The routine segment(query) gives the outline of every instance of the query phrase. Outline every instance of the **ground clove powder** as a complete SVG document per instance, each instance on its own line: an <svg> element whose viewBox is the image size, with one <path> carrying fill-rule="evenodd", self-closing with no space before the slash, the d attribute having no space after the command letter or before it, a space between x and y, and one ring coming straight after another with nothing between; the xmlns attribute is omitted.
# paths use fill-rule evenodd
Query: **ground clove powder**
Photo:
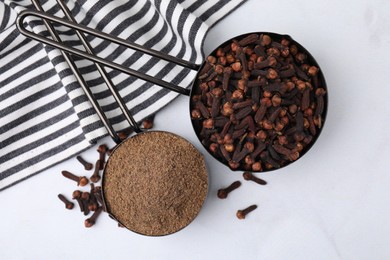
<svg viewBox="0 0 390 260"><path fill-rule="evenodd" d="M151 236L160 236L173 233L187 226L197 215L207 195L208 179L204 158L200 152L188 141L172 133L156 131L139 134L123 142L110 157L107 163L104 175L104 195L108 210L122 225L135 232Z"/></svg>

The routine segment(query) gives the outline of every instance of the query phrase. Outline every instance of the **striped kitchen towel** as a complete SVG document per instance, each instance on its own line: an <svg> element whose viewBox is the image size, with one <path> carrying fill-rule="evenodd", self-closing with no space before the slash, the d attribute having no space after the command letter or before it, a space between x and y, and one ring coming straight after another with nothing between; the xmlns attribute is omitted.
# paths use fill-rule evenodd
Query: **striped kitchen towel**
<svg viewBox="0 0 390 260"><path fill-rule="evenodd" d="M59 50L26 38L17 31L15 24L15 18L23 9L34 8L29 0L0 0L0 191L27 178L88 148L107 133ZM65 1L75 18L79 23L120 37L139 44L195 63L200 64L204 57L202 50L203 41L208 30L215 23L241 4L245 0L136 0L128 1L124 0L104 1L69 0ZM87 37L97 55L183 87L189 87L194 76L195 72L119 46L89 35ZM136 120L139 121L156 112L175 98L178 94L111 69L106 69ZM78 67L116 130L119 131L129 127L92 62L75 58ZM56 29L65 43L76 48L83 48L73 30L57 25ZM47 36L48 32L40 19L29 17L26 23L28 29ZM50 14L65 17L55 0L41 1L43 9Z"/></svg>

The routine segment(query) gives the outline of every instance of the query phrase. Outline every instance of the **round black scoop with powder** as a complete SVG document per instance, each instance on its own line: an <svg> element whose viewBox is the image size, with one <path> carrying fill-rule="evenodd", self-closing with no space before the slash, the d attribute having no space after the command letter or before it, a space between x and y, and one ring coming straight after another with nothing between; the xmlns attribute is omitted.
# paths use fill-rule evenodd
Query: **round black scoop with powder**
<svg viewBox="0 0 390 260"><path fill-rule="evenodd" d="M103 192L108 213L121 224L128 229L140 234L151 236L161 236L171 234L187 226L198 214L206 197L208 188L208 177L204 157L193 145L183 138L171 133L159 131L152 131L136 135L117 146L107 162L104 172L103 181Z"/></svg>

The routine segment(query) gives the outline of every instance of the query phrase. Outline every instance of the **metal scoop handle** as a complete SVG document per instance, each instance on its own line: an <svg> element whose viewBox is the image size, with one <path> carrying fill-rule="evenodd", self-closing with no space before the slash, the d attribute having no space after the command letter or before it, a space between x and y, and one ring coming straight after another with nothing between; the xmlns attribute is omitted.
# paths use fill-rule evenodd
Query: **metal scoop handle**
<svg viewBox="0 0 390 260"><path fill-rule="evenodd" d="M187 61L176 58L154 50L149 49L144 47L127 41L112 35L75 23L39 11L31 10L24 10L18 15L16 23L19 30L25 36L46 44L64 51L84 58L130 75L144 80L176 92L180 94L189 95L190 94L190 90L150 76L116 63L68 46L64 44L47 38L27 30L23 25L24 19L28 16L33 16L37 17L66 26L73 29L78 30L129 48L151 55L193 70L198 70L200 66Z"/></svg>
<svg viewBox="0 0 390 260"><path fill-rule="evenodd" d="M121 141L118 135L115 131L99 105L75 64L69 53L85 58L94 62L97 68L119 106L125 117L134 131L138 133L143 131L139 127L127 108L125 104L102 65L112 68L127 74L144 80L176 92L180 94L189 95L191 90L189 90L139 72L116 63L106 60L95 55L92 48L82 32L90 34L103 39L144 53L176 64L194 70L198 70L200 66L184 60L161 53L127 41L117 37L77 24L69 9L61 0L56 0L69 20L49 15L43 12L43 8L37 0L31 0L38 11L32 10L26 10L21 12L17 17L16 24L19 30L23 35L61 50L63 55L73 72L99 117L113 140L117 143ZM48 21L57 23L66 26L75 30L77 35L87 52L82 51L68 46L63 43L55 29ZM29 16L33 16L41 18L53 39L52 40L27 30L23 25L24 19Z"/></svg>

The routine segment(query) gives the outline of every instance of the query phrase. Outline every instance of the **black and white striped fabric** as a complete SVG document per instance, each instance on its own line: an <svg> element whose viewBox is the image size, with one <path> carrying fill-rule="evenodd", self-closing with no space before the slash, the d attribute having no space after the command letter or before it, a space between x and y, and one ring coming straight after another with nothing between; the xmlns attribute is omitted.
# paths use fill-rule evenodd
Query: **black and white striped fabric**
<svg viewBox="0 0 390 260"><path fill-rule="evenodd" d="M17 31L15 24L15 19L18 13L27 8L34 8L29 0L24 1L0 0L0 191L86 149L99 139L107 134L103 126L76 80L60 51L26 38ZM244 0L174 0L166 1L158 0L104 1L68 0L67 5L79 23L120 37L147 47L199 64L203 59L202 44L207 31L214 24L230 12ZM91 36L87 37L98 56L102 57L183 87L188 87L195 76L194 72L113 44ZM111 69L107 69L113 82L126 102L137 122L154 113L174 99L178 94ZM77 65L114 127L118 131L128 127L128 125L92 63L75 57ZM58 25L56 29L66 44L82 49L81 45L73 31ZM48 35L45 26L38 18L29 18L26 25L37 34ZM65 17L55 0L41 1L45 11L53 15Z"/></svg>

